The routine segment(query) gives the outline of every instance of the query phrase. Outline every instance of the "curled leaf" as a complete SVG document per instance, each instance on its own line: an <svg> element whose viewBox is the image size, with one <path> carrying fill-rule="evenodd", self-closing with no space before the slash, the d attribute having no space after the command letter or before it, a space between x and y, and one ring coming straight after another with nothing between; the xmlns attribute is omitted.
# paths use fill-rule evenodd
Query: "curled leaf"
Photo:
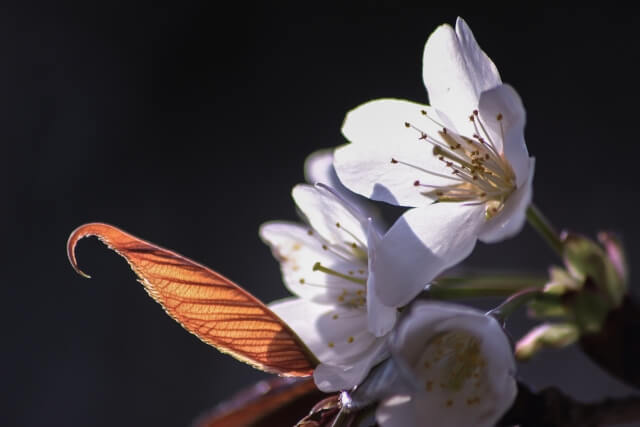
<svg viewBox="0 0 640 427"><path fill-rule="evenodd" d="M79 227L70 235L67 245L67 254L74 269L82 276L90 277L79 269L75 255L75 248L78 241L86 236L96 236L111 249L126 259L149 295L159 303L172 318L203 341L232 356L261 370L287 376L309 376L318 362L313 355L291 329L265 305L252 295L228 279L206 267L176 253L140 239L110 225L102 223L89 223Z"/></svg>

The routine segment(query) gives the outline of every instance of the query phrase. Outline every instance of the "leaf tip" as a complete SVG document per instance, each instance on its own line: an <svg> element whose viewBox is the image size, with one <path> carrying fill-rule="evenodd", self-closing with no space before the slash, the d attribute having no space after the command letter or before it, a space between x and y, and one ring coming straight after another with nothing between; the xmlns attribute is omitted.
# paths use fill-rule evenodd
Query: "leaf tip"
<svg viewBox="0 0 640 427"><path fill-rule="evenodd" d="M96 227L103 227L107 224L95 223L87 223L76 228L70 235L67 242L67 256L70 263L74 270L81 276L88 279L92 277L80 269L78 265L75 253L75 249L78 241L85 237L96 235Z"/></svg>

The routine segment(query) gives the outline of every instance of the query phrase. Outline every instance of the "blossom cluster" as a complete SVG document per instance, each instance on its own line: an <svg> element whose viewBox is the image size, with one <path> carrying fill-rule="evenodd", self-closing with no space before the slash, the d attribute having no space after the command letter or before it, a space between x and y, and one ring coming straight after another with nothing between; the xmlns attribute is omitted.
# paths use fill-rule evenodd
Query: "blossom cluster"
<svg viewBox="0 0 640 427"><path fill-rule="evenodd" d="M308 184L298 184L291 193L305 223L273 221L261 226L260 236L280 262L285 285L294 296L271 304L270 308L296 332L321 363L314 370L315 385L325 392L374 389L371 400L377 402L376 419L381 426L437 425L442 426L493 426L516 398L514 349L496 317L466 306L420 298L430 283L471 254L477 240L492 244L514 236L522 229L532 197L534 159L530 157L524 140L525 112L521 99L512 87L503 83L494 62L480 48L466 22L459 18L454 28L446 24L437 28L426 41L423 58L423 77L431 106L398 99L380 99L365 103L347 114L342 131L349 143L334 150L313 153L305 165ZM372 201L382 202L408 208L390 227L386 226ZM371 371L385 364L396 371L395 380L378 385Z"/></svg>

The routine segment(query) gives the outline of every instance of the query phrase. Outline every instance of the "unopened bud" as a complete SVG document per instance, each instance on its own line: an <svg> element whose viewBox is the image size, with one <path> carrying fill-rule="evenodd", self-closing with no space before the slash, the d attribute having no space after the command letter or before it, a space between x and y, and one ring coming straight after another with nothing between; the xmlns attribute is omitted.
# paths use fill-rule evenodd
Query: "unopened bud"
<svg viewBox="0 0 640 427"><path fill-rule="evenodd" d="M527 360L545 347L562 348L570 345L577 341L579 334L578 328L574 325L569 323L557 324L546 323L536 327L517 342L516 346L515 355L518 360Z"/></svg>
<svg viewBox="0 0 640 427"><path fill-rule="evenodd" d="M621 303L626 292L626 281L616 268L604 249L590 239L580 235L569 233L565 233L562 238L563 240L563 252L565 264L572 276L584 282L589 278L608 301L612 308L618 307Z"/></svg>

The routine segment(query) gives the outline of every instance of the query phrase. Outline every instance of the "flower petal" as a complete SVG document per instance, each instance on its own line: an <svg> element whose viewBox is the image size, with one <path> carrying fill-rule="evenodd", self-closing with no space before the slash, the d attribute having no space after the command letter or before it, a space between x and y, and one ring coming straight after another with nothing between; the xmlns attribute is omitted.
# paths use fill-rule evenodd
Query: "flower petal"
<svg viewBox="0 0 640 427"><path fill-rule="evenodd" d="M409 210L395 223L384 237L376 252L376 259L369 272L374 276L368 280L375 281L374 288L382 303L389 306L399 307L408 303L433 279L443 270L460 262L470 254L476 242L478 230L484 222L484 205L469 206L457 203L436 203L423 207Z"/></svg>
<svg viewBox="0 0 640 427"><path fill-rule="evenodd" d="M305 158L304 167L305 180L310 184L323 183L337 189L341 184L337 178L333 169L333 148L317 150Z"/></svg>
<svg viewBox="0 0 640 427"><path fill-rule="evenodd" d="M480 48L465 21L458 17L455 32L452 27L446 24L439 27L434 31L426 42L423 58L423 78L429 97L432 106L447 115L459 133L471 134L472 127L467 118L477 106L480 93L501 84L501 80L497 69L491 60Z"/></svg>
<svg viewBox="0 0 640 427"><path fill-rule="evenodd" d="M529 176L529 156L524 137L524 130L526 119L526 113L519 95L510 85L502 84L481 94L478 108L480 117L489 133L497 151L503 153L516 174L517 186L520 187ZM497 120L500 115L502 120Z"/></svg>
<svg viewBox="0 0 640 427"><path fill-rule="evenodd" d="M354 253L354 257L361 255L366 255L366 230L367 224L366 217L355 207L348 204L335 193L327 187L299 184L293 188L292 195L297 205L315 231L331 244L343 246L348 252L353 252L350 248L360 250Z"/></svg>
<svg viewBox="0 0 640 427"><path fill-rule="evenodd" d="M362 382L373 366L379 363L388 356L388 351L384 339L377 339L368 350L365 356L347 362L343 366L320 363L314 371L314 380L318 388L324 392L328 392L351 389Z"/></svg>
<svg viewBox="0 0 640 427"><path fill-rule="evenodd" d="M413 404L411 395L396 395L387 399L386 399L379 404L376 410L376 420L381 427L404 427L417 426L423 424L425 420L421 422L416 416L414 412Z"/></svg>
<svg viewBox="0 0 640 427"><path fill-rule="evenodd" d="M373 218L375 227L379 230L384 229L384 222L377 207L370 201L346 188L339 180L333 165L333 148L315 151L306 158L304 168L306 181L311 184L322 183L332 188L348 203L354 206L363 213L364 218Z"/></svg>
<svg viewBox="0 0 640 427"><path fill-rule="evenodd" d="M290 326L321 362L336 365L348 364L361 359L367 357L376 338L366 330L366 316L364 310L338 307L330 307L299 298L288 298L283 300L270 303L269 307L283 320Z"/></svg>
<svg viewBox="0 0 640 427"><path fill-rule="evenodd" d="M420 139L421 132L434 135L442 129L429 116L437 122L441 121L437 113L430 107L402 100L392 99L382 99L365 103L347 114L342 130L343 134L351 143L336 149L334 156L334 166L341 181L350 190L369 198L401 206L420 206L431 201L422 194L423 189L414 185L415 180L424 180L426 173L430 185L450 184L452 179L437 176L427 171L450 175L445 166L433 154L433 148L428 142ZM409 123L420 130L405 127L405 123ZM423 109L428 116L422 114Z"/></svg>
<svg viewBox="0 0 640 427"><path fill-rule="evenodd" d="M532 199L534 167L535 163L534 158L530 158L529 173L528 179L514 192L506 202L504 208L493 218L486 223L479 235L479 239L485 243L494 243L512 237L520 232L526 220L526 211Z"/></svg>
<svg viewBox="0 0 640 427"><path fill-rule="evenodd" d="M382 304L374 288L376 282L373 278L373 274L370 273L367 283L367 304L368 328L370 332L379 337L383 336L389 332L393 327L397 318L397 308L391 307ZM370 218L368 232L369 252L368 263L370 272L372 267L375 262L377 247L380 245L381 237L373 226L372 220Z"/></svg>
<svg viewBox="0 0 640 427"><path fill-rule="evenodd" d="M365 291L365 283L367 279L367 263L354 258L351 262L339 255L312 230L308 227L300 224L284 222L269 222L262 225L259 232L261 239L270 246L275 257L280 261L283 280L290 291L298 296L324 304L336 304L341 296L348 298L356 298ZM356 279L362 280L362 284L334 275L327 274L320 271L314 271L314 265L319 262L323 266L346 275L350 273Z"/></svg>

